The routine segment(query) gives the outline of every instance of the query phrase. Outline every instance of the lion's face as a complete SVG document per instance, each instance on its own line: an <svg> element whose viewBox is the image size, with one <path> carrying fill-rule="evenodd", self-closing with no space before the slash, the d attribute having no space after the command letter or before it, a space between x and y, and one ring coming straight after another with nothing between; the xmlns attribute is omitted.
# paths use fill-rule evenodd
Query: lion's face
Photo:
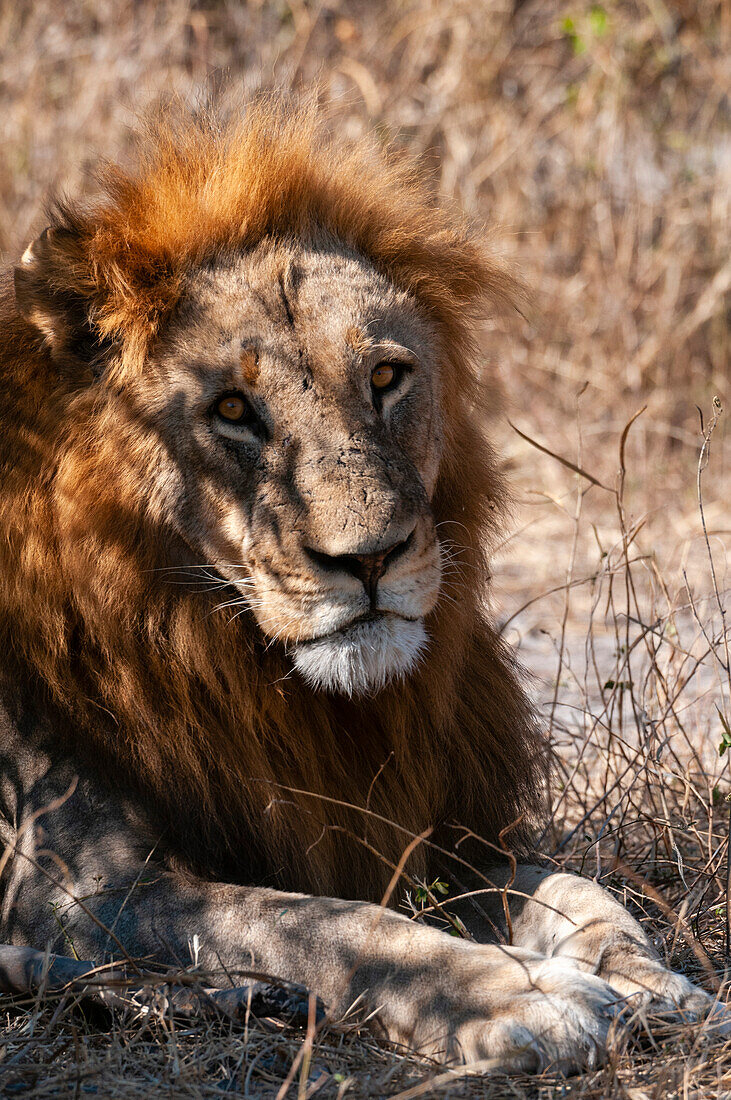
<svg viewBox="0 0 731 1100"><path fill-rule="evenodd" d="M300 673L315 687L346 693L369 693L411 670L427 640L424 619L436 603L440 582L440 554L430 504L440 458L441 430L436 335L411 300L363 261L339 251L308 252L271 247L199 273L190 281L180 306L156 352L136 397L164 443L150 496L190 548L194 562L216 569L241 595L227 608L232 615L251 609L265 637L284 645Z"/></svg>

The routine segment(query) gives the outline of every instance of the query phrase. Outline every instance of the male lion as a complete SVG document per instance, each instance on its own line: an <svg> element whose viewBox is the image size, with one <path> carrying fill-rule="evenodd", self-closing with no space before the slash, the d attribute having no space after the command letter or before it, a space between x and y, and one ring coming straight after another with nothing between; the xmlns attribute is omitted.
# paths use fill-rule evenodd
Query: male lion
<svg viewBox="0 0 731 1100"><path fill-rule="evenodd" d="M261 102L237 126L166 122L147 134L135 172L106 168L99 202L54 204L49 227L27 248L2 299L0 557L3 761L0 825L6 843L2 919L6 987L21 988L37 970L29 944L99 961L115 952L187 963L195 934L204 967L259 971L307 986L336 1014L358 999L383 1036L445 1060L480 1060L508 1069L589 1066L601 1056L617 1001L636 994L670 1010L700 1012L711 1003L689 980L665 970L637 922L595 883L525 863L511 875L506 856L528 856L531 834L543 811L545 751L512 663L484 615L485 547L500 528L504 489L481 426L474 329L486 303L509 299L514 287L472 234L429 201L409 166L363 143L331 143L309 107L292 112ZM440 874L468 898L457 909L472 942L378 906L397 870L411 880ZM508 885L510 919L505 920L499 887Z"/></svg>

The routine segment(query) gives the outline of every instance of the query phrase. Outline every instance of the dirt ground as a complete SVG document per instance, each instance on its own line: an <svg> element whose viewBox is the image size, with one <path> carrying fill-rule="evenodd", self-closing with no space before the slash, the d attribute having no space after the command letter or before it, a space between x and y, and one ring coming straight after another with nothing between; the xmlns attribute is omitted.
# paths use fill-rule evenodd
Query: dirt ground
<svg viewBox="0 0 731 1100"><path fill-rule="evenodd" d="M356 135L366 127L420 155L435 192L482 223L531 288L527 316L485 325L485 375L495 397L489 430L504 459L515 497L511 529L495 552L492 613L517 651L556 746L553 815L542 844L558 863L596 876L636 909L669 962L727 997L725 880L728 842L729 753L718 753L731 712L728 648L731 442L722 408L728 404L731 166L729 111L731 10L719 0L575 0L318 0L207 0L78 0L0 0L0 253L10 263L43 222L42 199L51 190L94 191L91 169L98 157L127 155L136 114L174 93L191 99L215 94L232 108L260 85L298 87L318 78L337 125ZM21 1007L0 997L0 1094L26 1096L314 1096L620 1097L629 1100L731 1097L731 1047L711 1043L701 1027L668 1023L617 1030L608 1066L580 1077L460 1079L386 1048L347 1027L308 1038L296 1028L204 1018L178 1022L166 1012L102 1021L50 996Z"/></svg>

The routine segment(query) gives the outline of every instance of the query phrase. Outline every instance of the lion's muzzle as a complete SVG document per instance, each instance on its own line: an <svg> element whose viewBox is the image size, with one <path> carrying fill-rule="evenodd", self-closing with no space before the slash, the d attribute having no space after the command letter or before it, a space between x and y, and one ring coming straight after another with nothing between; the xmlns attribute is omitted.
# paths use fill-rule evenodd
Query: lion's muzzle
<svg viewBox="0 0 731 1100"><path fill-rule="evenodd" d="M379 615L356 621L341 631L294 646L292 656L295 667L310 685L321 690L353 696L373 694L382 689L388 681L401 678L413 670L424 651L428 640L422 619L410 620L393 615Z"/></svg>
<svg viewBox="0 0 731 1100"><path fill-rule="evenodd" d="M351 695L374 694L390 681L407 676L415 667L428 639L424 619L437 603L441 577L441 562L432 522L410 522L403 538L370 542L369 552L333 553L304 544L300 546L297 569L260 570L255 574L258 599L252 605L265 635L278 637L290 654L299 673L316 689ZM364 543L352 545L354 551L363 551ZM342 549L342 541L328 548ZM276 579L284 573L285 585Z"/></svg>

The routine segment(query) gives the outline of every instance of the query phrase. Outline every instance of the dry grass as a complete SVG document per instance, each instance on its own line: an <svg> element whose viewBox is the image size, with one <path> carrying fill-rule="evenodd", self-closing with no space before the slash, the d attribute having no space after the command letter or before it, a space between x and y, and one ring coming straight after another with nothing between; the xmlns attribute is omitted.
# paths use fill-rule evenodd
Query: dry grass
<svg viewBox="0 0 731 1100"><path fill-rule="evenodd" d="M594 875L621 893L651 929L669 962L711 986L725 968L728 757L717 752L731 708L723 609L729 601L727 568L729 450L721 417L701 480L706 536L698 504L699 405L708 431L715 395L727 395L731 144L728 132L729 9L716 0L604 2L437 0L388 4L351 0L188 4L102 0L63 6L56 0L0 0L0 246L11 258L38 225L40 203L49 187L89 188L88 169L98 156L124 151L136 110L172 90L189 96L212 84L233 97L262 83L294 84L319 76L342 125L356 132L368 124L423 155L437 189L476 217L500 223L503 246L535 289L535 311L517 332L486 332L485 353L503 384L510 418L523 433L592 476L579 475L498 420L493 426L516 483L516 527L496 563L496 615L535 679L535 691L557 745L554 816L543 844L559 863ZM577 1078L434 1080L436 1071L345 1029L316 1036L311 1051L300 1030L204 1017L176 1021L169 1013L100 1019L74 1009L72 997L49 996L28 1007L5 1003L0 1091L24 1096L214 1096L222 1092L274 1098L299 1055L289 1096L619 1097L631 1100L731 1096L730 1049L707 1045L700 1028L669 1026L617 1035L608 1068ZM628 432L621 462L619 442L632 414L648 406Z"/></svg>

